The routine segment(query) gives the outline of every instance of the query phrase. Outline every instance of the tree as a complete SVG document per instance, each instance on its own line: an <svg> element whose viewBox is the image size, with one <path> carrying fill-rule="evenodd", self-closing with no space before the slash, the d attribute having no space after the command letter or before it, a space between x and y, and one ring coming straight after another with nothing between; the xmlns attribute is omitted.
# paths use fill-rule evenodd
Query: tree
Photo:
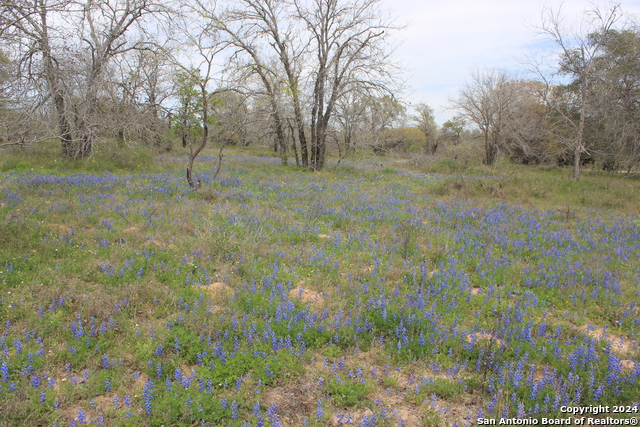
<svg viewBox="0 0 640 427"><path fill-rule="evenodd" d="M146 17L164 11L165 7L161 3L151 0L1 0L0 5L0 34L11 42L13 49L11 53L19 64L18 73L20 78L31 83L35 91L39 91L42 99L52 103L57 117L58 135L61 141L62 154L69 158L90 156L99 120L98 108L104 85L104 77L113 58L129 51L148 47L142 24Z"/></svg>
<svg viewBox="0 0 640 427"><path fill-rule="evenodd" d="M509 78L506 72L495 70L490 70L483 72L476 70L471 74L472 82L465 85L460 91L458 98L452 102L453 107L460 111L461 116L478 127L482 133L484 141L484 164L493 165L497 159L500 145L503 140L507 123L507 112L514 98L514 94L509 84Z"/></svg>
<svg viewBox="0 0 640 427"><path fill-rule="evenodd" d="M464 119L460 117L457 117L450 120L447 120L442 126L439 132L438 138L439 140L450 141L454 145L458 145L461 139L462 133L464 130Z"/></svg>
<svg viewBox="0 0 640 427"><path fill-rule="evenodd" d="M529 61L529 68L539 76L548 87L544 92L546 104L555 111L568 127L572 129L572 135L567 144L573 155L573 178L577 180L580 174L581 160L582 155L588 152L585 143L585 125L591 104L590 89L594 80L594 68L611 30L620 17L620 6L616 4L603 11L595 7L587 11L578 30L566 26L561 8L542 8L542 23L537 27L542 36L553 43L559 52L559 60L554 64L545 63L535 60ZM558 84L553 79L558 77L568 77L571 81L572 90L576 95L573 103L578 114L572 114L566 108L566 97L556 96L554 89Z"/></svg>
<svg viewBox="0 0 640 427"><path fill-rule="evenodd" d="M360 98L356 92L351 92L343 97L337 102L335 118L337 130L340 135L338 145L339 155L340 157L339 162L359 145L359 137L365 132L363 127L367 104Z"/></svg>
<svg viewBox="0 0 640 427"><path fill-rule="evenodd" d="M425 152L431 155L435 155L438 145L438 141L437 126L435 122L434 113L433 109L424 103L420 103L416 107L417 114L414 118L416 125L424 135L426 139L425 148Z"/></svg>
<svg viewBox="0 0 640 427"><path fill-rule="evenodd" d="M218 14L211 13L207 8L199 7L197 11L202 17L211 21L211 26L204 31L217 31L228 36L223 41L227 49L232 49L236 67L241 79L246 79L246 74L258 75L268 98L273 122L277 148L279 148L283 164L287 164L287 150L285 132L285 121L281 113L280 88L282 79L279 72L273 67L265 56L265 47L261 43L263 37L268 37L271 41L271 46L279 52L280 60L285 60L286 68L290 76L287 81L295 88L291 93L297 96L296 76L288 60L289 38L282 38L278 24L283 16L282 8L285 3L279 0L238 0L238 7L232 7ZM240 52L248 56L248 64L237 57ZM307 152L303 130L300 141L303 146L303 152Z"/></svg>
<svg viewBox="0 0 640 427"><path fill-rule="evenodd" d="M198 84L198 74L197 70L183 71L185 70L176 73L174 77L176 93L179 103L177 108L174 127L176 134L181 140L183 149L192 144L194 140L202 131L200 119L198 115L202 108L201 104L201 99Z"/></svg>
<svg viewBox="0 0 640 427"><path fill-rule="evenodd" d="M502 122L504 127L500 144L500 149L509 155L512 162L527 164L538 164L546 161L558 155L552 142L547 108L544 104L541 94L544 90L544 85L536 81L512 80L507 82L504 90L509 92L510 102L503 114Z"/></svg>
<svg viewBox="0 0 640 427"><path fill-rule="evenodd" d="M196 158L206 146L210 138L211 125L215 124L215 119L212 115L212 107L218 95L229 90L225 88L211 89L217 69L216 59L219 53L225 48L225 44L221 39L218 31L211 29L207 19L193 20L188 14L183 16L183 21L177 21L181 28L190 27L194 29L193 33L186 34L187 38L184 42L192 51L189 56L190 64L184 64L179 61L179 55L174 55L174 63L182 70L177 75L177 79L181 86L178 93L180 98L183 131L191 131L190 124L193 120L197 120L201 129L199 143L191 143L191 139L186 140L189 151L186 173L187 182L192 189L197 190L201 185L200 179L194 180L193 169ZM190 11L201 18L204 10L214 13L216 6L214 2L208 4L198 1ZM224 143L219 152L217 168L213 178L215 180L220 172L222 164Z"/></svg>
<svg viewBox="0 0 640 427"><path fill-rule="evenodd" d="M593 72L593 83L590 89L591 109L591 125L586 138L592 150L601 157L603 170L612 170L623 168L629 171L640 163L640 87L640 31L636 29L610 30L603 42L604 46L597 58Z"/></svg>
<svg viewBox="0 0 640 427"><path fill-rule="evenodd" d="M40 112L38 106L41 101L38 97L33 95L29 87L24 86L16 77L17 64L6 56L0 50L0 147L11 146L21 146L34 141L46 140L50 135L46 125L47 121L41 115L38 120L34 120Z"/></svg>
<svg viewBox="0 0 640 427"><path fill-rule="evenodd" d="M114 136L121 145L133 139L167 150L171 150L171 142L162 138L165 129L170 126L170 110L163 105L174 93L175 82L173 78L175 71L167 55L160 49L133 50L114 59L105 78L99 107L100 115L99 128L102 136Z"/></svg>
<svg viewBox="0 0 640 427"><path fill-rule="evenodd" d="M248 34L268 37L268 44L276 55L283 72L283 81L290 99L294 115L295 130L301 147L301 157L303 166L307 167L309 162L307 139L303 117L301 77L305 53L303 44L298 40L298 29L293 21L285 19L292 12L288 9L290 3L282 0L238 0L239 7L234 9L229 15L232 19L243 22L248 30ZM285 150L284 139L277 131L282 126L280 117L274 116L276 123L276 134L282 150ZM260 75L271 98L275 96L269 82L264 80L264 75ZM257 66L261 65L254 52L248 51ZM274 113L278 110L274 105L272 109ZM278 74L274 67L273 74ZM286 157L282 160L286 163Z"/></svg>
<svg viewBox="0 0 640 427"><path fill-rule="evenodd" d="M398 135L391 131L393 128L402 127L397 125L404 122L406 108L392 96L386 95L378 97L372 96L363 98L360 100L364 107L362 119L363 131L365 132L366 144L373 148L377 152L384 152L393 150L403 144L403 138L399 138Z"/></svg>
<svg viewBox="0 0 640 427"><path fill-rule="evenodd" d="M358 0L349 2L338 0L294 0L297 17L303 21L309 37L308 42L309 48L315 58L312 68L311 124L311 154L310 165L315 170L322 169L325 162L327 139L330 122L334 115L337 101L351 91L365 91L376 92L381 95L392 93L393 73L394 67L390 60L389 36L397 28L392 21L384 17L379 8L380 0Z"/></svg>

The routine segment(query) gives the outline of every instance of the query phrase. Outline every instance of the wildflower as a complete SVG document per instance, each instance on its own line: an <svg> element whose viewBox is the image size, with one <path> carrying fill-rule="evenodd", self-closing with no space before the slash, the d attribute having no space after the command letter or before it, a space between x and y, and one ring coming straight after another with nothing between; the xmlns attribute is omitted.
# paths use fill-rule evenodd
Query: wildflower
<svg viewBox="0 0 640 427"><path fill-rule="evenodd" d="M321 400L319 400L317 401L316 420L320 422L322 420L323 414L323 409Z"/></svg>

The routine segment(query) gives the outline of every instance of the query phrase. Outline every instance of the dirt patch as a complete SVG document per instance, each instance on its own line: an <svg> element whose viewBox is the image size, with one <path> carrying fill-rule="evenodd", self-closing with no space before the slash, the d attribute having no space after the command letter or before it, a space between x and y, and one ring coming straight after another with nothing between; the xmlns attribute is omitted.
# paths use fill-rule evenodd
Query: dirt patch
<svg viewBox="0 0 640 427"><path fill-rule="evenodd" d="M149 240L146 240L143 244L143 246L149 246L154 245L157 247L161 247L165 246L165 243L162 241L158 239L153 239Z"/></svg>
<svg viewBox="0 0 640 427"><path fill-rule="evenodd" d="M233 293L233 289L227 285L221 282L215 282L205 286L200 286L199 289L207 292L213 297L218 297L224 295L229 295Z"/></svg>
<svg viewBox="0 0 640 427"><path fill-rule="evenodd" d="M503 341L497 338L491 334L489 333L484 332L480 332L478 333L473 333L468 335L467 337L467 341L469 342L488 341L492 341L496 343L500 346L504 345L503 344Z"/></svg>
<svg viewBox="0 0 640 427"><path fill-rule="evenodd" d="M328 239L332 236L325 234L319 234L318 237L322 239Z"/></svg>
<svg viewBox="0 0 640 427"><path fill-rule="evenodd" d="M625 360L621 360L619 364L620 364L621 367L623 372L631 372L635 371L636 366L636 362L632 360L626 359Z"/></svg>
<svg viewBox="0 0 640 427"><path fill-rule="evenodd" d="M131 234L139 234L140 232L140 228L133 226L128 228L127 228L123 230L124 233Z"/></svg>
<svg viewBox="0 0 640 427"><path fill-rule="evenodd" d="M263 395L265 406L268 407L275 405L282 427L297 427L303 425L309 414L315 413L317 406L317 402L319 395L318 382L312 378L311 374L306 374L291 381L284 385L269 388L265 390Z"/></svg>
<svg viewBox="0 0 640 427"><path fill-rule="evenodd" d="M611 348L612 352L618 355L627 355L633 351L632 341L626 338L618 336L608 331L604 331L604 328L600 327L595 328L585 325L577 329L586 334L590 337L602 341L606 341L611 344Z"/></svg>
<svg viewBox="0 0 640 427"><path fill-rule="evenodd" d="M471 295L475 296L480 294L482 293L482 289L481 288L477 288L473 287L471 291Z"/></svg>
<svg viewBox="0 0 640 427"><path fill-rule="evenodd" d="M311 304L318 308L322 307L324 304L324 296L321 294L308 289L300 288L302 287L293 289L289 293L289 298L301 301L306 304Z"/></svg>
<svg viewBox="0 0 640 427"><path fill-rule="evenodd" d="M366 265L368 266L364 266L362 270L363 273L371 273L375 268L375 266L373 265Z"/></svg>
<svg viewBox="0 0 640 427"><path fill-rule="evenodd" d="M57 231L61 233L71 233L72 229L68 226L60 224L48 224L49 228L54 231Z"/></svg>
<svg viewBox="0 0 640 427"><path fill-rule="evenodd" d="M374 400L380 402L386 409L388 415L392 415L399 422L401 419L404 424L397 424L408 426L418 426L422 425L423 415L424 412L420 405L415 405L409 404L406 400L406 392L403 387L401 390L394 390L387 392L381 392L376 395ZM367 408L352 414L353 418L359 422L363 420L365 416L369 416L373 413Z"/></svg>

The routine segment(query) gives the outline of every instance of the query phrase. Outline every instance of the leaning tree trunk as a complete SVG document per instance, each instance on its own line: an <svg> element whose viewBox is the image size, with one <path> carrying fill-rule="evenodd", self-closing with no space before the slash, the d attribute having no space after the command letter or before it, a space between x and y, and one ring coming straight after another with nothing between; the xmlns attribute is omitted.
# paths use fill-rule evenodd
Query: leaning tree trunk
<svg viewBox="0 0 640 427"><path fill-rule="evenodd" d="M203 133L201 141L196 149L191 151L188 161L187 170L186 172L188 185L194 190L199 188L200 183L194 182L192 174L193 174L193 167L195 159L205 147L208 141L209 132L208 119L208 100L205 87L201 86L202 98L202 113Z"/></svg>

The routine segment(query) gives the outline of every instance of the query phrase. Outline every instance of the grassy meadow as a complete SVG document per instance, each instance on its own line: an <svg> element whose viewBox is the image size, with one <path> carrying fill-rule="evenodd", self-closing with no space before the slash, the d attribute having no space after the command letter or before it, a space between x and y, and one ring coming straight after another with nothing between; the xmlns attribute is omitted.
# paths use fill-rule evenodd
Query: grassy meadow
<svg viewBox="0 0 640 427"><path fill-rule="evenodd" d="M217 152L204 152L195 165L204 187L195 193L185 184L185 156L106 153L83 162L63 162L52 147L31 153L3 152L0 156L0 426L436 426L474 426L479 418L567 418L561 406L630 405L629 413L597 415L619 418L637 417L640 391L640 178L586 171L578 183L569 179L569 170L508 166L493 170L439 161L417 166L396 158L354 159L312 174L294 166L285 167L267 151L228 149L218 181L212 182Z"/></svg>

